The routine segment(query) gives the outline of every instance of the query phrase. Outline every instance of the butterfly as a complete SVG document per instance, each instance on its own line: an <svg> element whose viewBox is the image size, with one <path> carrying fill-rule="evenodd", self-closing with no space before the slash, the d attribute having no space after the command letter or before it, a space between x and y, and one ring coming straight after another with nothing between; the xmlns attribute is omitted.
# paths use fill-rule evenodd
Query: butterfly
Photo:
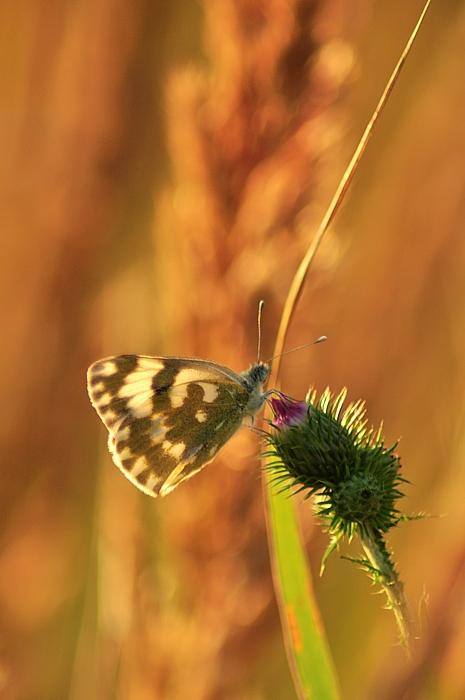
<svg viewBox="0 0 465 700"><path fill-rule="evenodd" d="M212 460L223 445L244 425L253 426L255 417L265 403L268 393L262 389L270 374L269 364L259 361L247 370L239 374L222 365L201 359L177 357L155 357L132 355L122 355L105 358L91 365L88 371L88 389L90 400L109 432L108 446L114 462L139 489L151 496L165 496L181 482L191 477Z"/></svg>

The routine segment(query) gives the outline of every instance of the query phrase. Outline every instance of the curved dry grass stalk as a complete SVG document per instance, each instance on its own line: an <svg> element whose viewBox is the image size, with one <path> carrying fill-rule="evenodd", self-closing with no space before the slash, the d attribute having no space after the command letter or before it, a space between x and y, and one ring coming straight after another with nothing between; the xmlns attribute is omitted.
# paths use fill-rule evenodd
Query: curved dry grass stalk
<svg viewBox="0 0 465 700"><path fill-rule="evenodd" d="M284 344L289 326L305 280L313 260L327 230L342 203L347 190L352 180L369 139L380 116L386 104L414 42L432 0L427 0L421 14L407 43L391 75L350 161L344 173L320 225L292 280L281 317L273 354L278 356L283 352ZM273 373L276 382L279 371L280 357L277 357L273 366Z"/></svg>

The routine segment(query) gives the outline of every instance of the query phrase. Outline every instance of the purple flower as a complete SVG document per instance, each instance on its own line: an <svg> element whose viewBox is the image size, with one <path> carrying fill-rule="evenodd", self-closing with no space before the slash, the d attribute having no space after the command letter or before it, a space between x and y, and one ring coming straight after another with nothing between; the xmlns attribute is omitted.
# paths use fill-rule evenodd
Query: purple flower
<svg viewBox="0 0 465 700"><path fill-rule="evenodd" d="M303 421L307 414L308 406L305 402L292 399L284 394L280 394L275 397L273 396L270 400L274 415L274 419L273 423L274 427L281 429L291 426Z"/></svg>

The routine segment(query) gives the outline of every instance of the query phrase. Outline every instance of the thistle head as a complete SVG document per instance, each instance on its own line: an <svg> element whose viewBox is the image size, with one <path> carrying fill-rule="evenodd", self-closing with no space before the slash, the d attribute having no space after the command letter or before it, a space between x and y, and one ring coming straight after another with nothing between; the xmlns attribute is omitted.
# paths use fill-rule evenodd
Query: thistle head
<svg viewBox="0 0 465 700"><path fill-rule="evenodd" d="M266 440L270 449L265 454L270 457L268 469L284 489L296 487L297 491L306 491L306 497L317 494L316 509L319 516L323 518L333 536L352 535L358 530L362 535L369 529L379 533L386 532L398 522L399 513L395 506L397 499L403 495L398 488L401 482L399 457L394 453L395 446L386 449L381 430L367 429L364 403L359 401L342 410L347 393L344 389L336 398L327 389L320 398L311 390L305 403L279 394L270 400L274 415Z"/></svg>

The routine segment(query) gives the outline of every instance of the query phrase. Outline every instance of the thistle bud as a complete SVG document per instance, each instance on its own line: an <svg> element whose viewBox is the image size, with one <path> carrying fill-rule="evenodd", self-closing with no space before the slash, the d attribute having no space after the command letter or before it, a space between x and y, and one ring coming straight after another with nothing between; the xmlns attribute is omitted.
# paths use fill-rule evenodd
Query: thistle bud
<svg viewBox="0 0 465 700"><path fill-rule="evenodd" d="M381 431L367 430L364 403L351 404L342 412L342 408L346 395L346 389L335 398L327 389L318 400L315 392L310 392L306 403L281 395L271 398L271 404L274 414L271 431L265 437L271 448L268 469L284 487L296 487L298 491L306 490L306 498L318 492L317 512L326 522L331 533L353 535L358 527L363 534L368 526L378 532L386 532L398 522L399 513L395 506L397 499L403 495L397 487L405 480L400 475L400 460L394 452L395 446L386 449Z"/></svg>
<svg viewBox="0 0 465 700"><path fill-rule="evenodd" d="M321 572L328 558L345 535L351 538L357 532L367 558L350 559L361 564L372 578L383 587L397 622L402 642L408 651L413 637L411 615L402 585L384 540L384 534L401 520L411 519L401 515L394 504L403 495L398 486L405 481L400 475L400 460L394 451L396 445L386 449L381 430L367 429L364 402L359 401L342 410L347 392L345 388L335 399L328 388L318 400L315 390L310 391L305 404L278 393L269 400L275 417L269 423L271 431L263 433L269 448L264 454L267 459L267 469L284 490L295 487L296 491L305 491L307 498L313 495L316 513L323 519L332 538L323 558Z"/></svg>

